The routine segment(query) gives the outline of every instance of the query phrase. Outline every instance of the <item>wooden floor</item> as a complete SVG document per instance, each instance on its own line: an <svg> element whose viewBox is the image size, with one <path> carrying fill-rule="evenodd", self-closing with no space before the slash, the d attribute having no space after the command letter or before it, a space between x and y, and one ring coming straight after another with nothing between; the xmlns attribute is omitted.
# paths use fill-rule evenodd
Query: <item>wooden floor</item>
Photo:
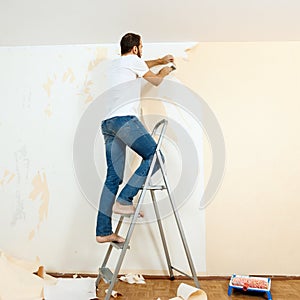
<svg viewBox="0 0 300 300"><path fill-rule="evenodd" d="M158 297L162 300L168 300L176 296L177 288L181 282L191 285L193 285L193 281L189 280L179 280L171 281L167 279L146 279L146 284L140 285L135 284L133 285L119 281L113 289L123 294L123 296L116 298L122 300L157 300ZM251 294L235 290L230 298L227 294L229 280L221 279L200 279L200 283L201 289L205 291L209 300L228 300L232 299L234 300L253 299L251 300L260 299L268 299L266 294L261 293ZM300 300L300 279L272 279L271 286L271 292L273 300ZM104 299L105 291L109 286L102 281L99 284L97 295L100 299Z"/></svg>

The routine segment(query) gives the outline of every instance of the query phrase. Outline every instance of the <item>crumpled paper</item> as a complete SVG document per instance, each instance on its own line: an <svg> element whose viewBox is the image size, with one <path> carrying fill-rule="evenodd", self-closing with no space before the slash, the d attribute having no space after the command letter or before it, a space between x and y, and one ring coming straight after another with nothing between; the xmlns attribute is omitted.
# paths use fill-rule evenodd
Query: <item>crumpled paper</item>
<svg viewBox="0 0 300 300"><path fill-rule="evenodd" d="M48 275L42 278L34 274L39 269L40 265L38 262L29 262L24 260L18 259L7 254L0 250L0 300L39 300L43 299L44 290L44 286L54 284L56 283L56 279Z"/></svg>
<svg viewBox="0 0 300 300"><path fill-rule="evenodd" d="M144 284L146 283L145 280L142 275L138 274L133 274L129 273L129 274L122 276L119 278L121 281L126 282L130 284Z"/></svg>
<svg viewBox="0 0 300 300"><path fill-rule="evenodd" d="M185 283L181 283L178 288L177 291L177 297L169 299L170 300L207 300L207 296L205 292L202 290L186 284Z"/></svg>
<svg viewBox="0 0 300 300"><path fill-rule="evenodd" d="M117 291L112 290L111 296L115 298L117 298L119 296L123 296L123 294L122 294ZM107 288L105 291L106 295L108 291L108 290Z"/></svg>

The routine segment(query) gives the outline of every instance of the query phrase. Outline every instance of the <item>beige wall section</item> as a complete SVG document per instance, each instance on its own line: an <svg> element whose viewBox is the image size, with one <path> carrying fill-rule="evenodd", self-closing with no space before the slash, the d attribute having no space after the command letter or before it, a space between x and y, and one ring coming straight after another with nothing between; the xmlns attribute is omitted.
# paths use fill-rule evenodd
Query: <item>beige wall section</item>
<svg viewBox="0 0 300 300"><path fill-rule="evenodd" d="M299 138L300 126L299 114L300 110L300 92L299 88L300 76L300 42L274 43L206 43L198 45L190 51L188 61L181 60L177 62L178 68L177 77L204 98L215 113L221 125L225 139L227 155L226 170L222 186L213 202L206 208L207 232L207 274L230 274L234 273L257 274L300 274L299 256L300 240L299 201L300 187L299 183L300 173L299 155L300 151L300 142Z"/></svg>

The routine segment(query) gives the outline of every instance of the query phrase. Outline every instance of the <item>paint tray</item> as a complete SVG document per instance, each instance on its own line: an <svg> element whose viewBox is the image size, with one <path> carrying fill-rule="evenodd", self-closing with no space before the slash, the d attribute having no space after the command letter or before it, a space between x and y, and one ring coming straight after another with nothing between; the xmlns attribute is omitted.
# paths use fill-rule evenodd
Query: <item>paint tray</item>
<svg viewBox="0 0 300 300"><path fill-rule="evenodd" d="M233 289L243 290L243 291L267 293L268 299L268 300L272 300L271 291L270 293L271 285L271 280L270 278L260 277L249 276L237 275L233 274L231 278L229 284L228 291L228 295L231 296Z"/></svg>

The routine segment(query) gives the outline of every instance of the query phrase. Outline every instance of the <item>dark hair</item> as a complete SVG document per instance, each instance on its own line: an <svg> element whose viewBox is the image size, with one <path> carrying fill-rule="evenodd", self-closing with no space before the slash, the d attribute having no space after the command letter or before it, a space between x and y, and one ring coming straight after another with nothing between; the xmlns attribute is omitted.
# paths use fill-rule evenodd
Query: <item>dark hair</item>
<svg viewBox="0 0 300 300"><path fill-rule="evenodd" d="M140 35L132 33L126 33L122 38L120 42L121 50L121 55L125 54L131 51L134 46L136 46L138 47L140 43L141 37Z"/></svg>

